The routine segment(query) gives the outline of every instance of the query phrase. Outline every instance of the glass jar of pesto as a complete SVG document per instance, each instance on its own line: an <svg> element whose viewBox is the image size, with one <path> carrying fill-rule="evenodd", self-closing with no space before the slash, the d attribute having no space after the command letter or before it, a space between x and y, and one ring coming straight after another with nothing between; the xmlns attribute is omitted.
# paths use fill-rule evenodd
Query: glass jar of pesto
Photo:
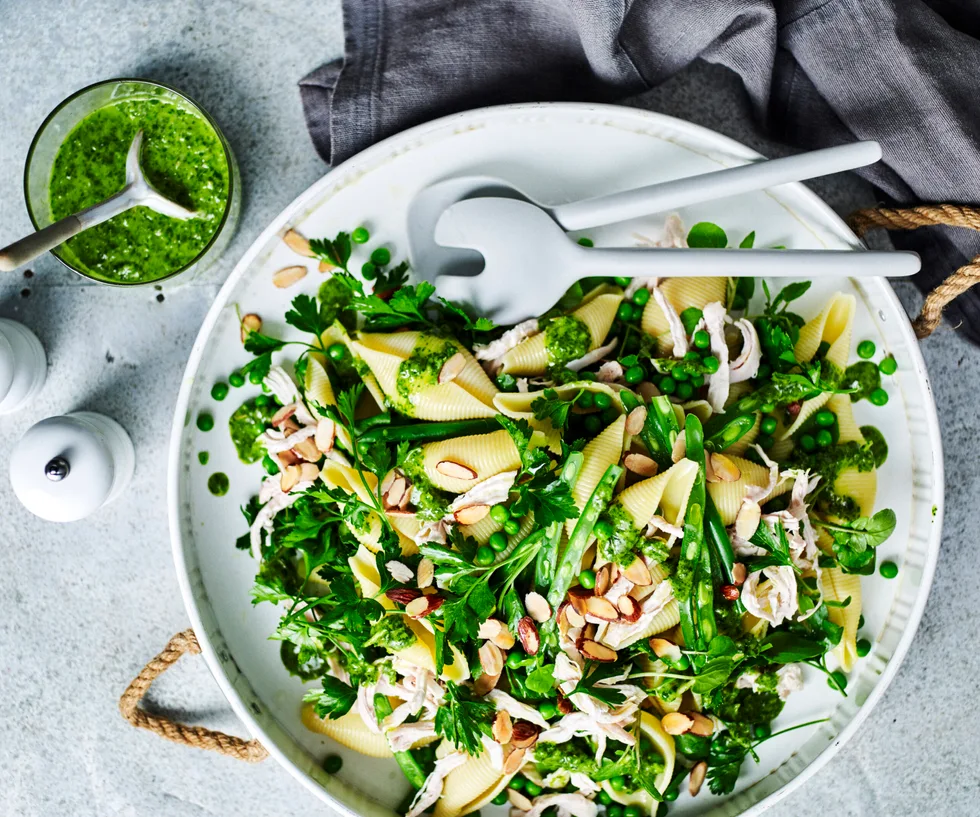
<svg viewBox="0 0 980 817"><path fill-rule="evenodd" d="M41 125L29 150L25 171L25 192L29 215L37 230L110 197L125 185L125 157L133 137L142 129L144 133L141 166L149 182L169 198L198 213L198 218L180 221L139 206L91 228L55 248L52 253L73 271L98 282L124 286L158 283L182 273L203 270L221 254L233 234L240 206L240 178L232 151L214 120L194 100L159 82L136 79L114 79L87 86L62 102Z"/></svg>

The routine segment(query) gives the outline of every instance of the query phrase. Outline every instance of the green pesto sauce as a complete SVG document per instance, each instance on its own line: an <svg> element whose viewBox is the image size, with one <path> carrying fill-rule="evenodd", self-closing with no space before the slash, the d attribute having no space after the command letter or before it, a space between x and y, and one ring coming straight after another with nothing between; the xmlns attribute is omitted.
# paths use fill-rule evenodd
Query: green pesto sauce
<svg viewBox="0 0 980 817"><path fill-rule="evenodd" d="M226 474L220 472L216 472L209 477L208 482L208 488L211 493L216 496L224 496L227 492L229 488L229 480Z"/></svg>
<svg viewBox="0 0 980 817"><path fill-rule="evenodd" d="M567 363L582 357L589 351L592 343L591 333L585 323L573 315L563 315L555 318L548 323L544 330L545 344L549 359L549 368L557 370L563 369Z"/></svg>
<svg viewBox="0 0 980 817"><path fill-rule="evenodd" d="M612 534L607 538L599 540L598 545L599 555L604 559L625 567L632 563L635 558L635 552L639 548L641 539L641 532L635 525L629 513L618 502L608 506L600 517L612 526Z"/></svg>
<svg viewBox="0 0 980 817"><path fill-rule="evenodd" d="M209 460L209 452L205 451L201 451L198 455L199 462L202 466L207 464Z"/></svg>
<svg viewBox="0 0 980 817"><path fill-rule="evenodd" d="M403 463L402 468L412 483L413 491L413 499L418 499L415 503L417 509L416 514L422 521L437 521L446 515L450 503L447 495L432 485L425 472L423 462L424 453L422 448L416 448L410 452Z"/></svg>
<svg viewBox="0 0 980 817"><path fill-rule="evenodd" d="M881 382L880 375L877 365L869 361L860 361L848 367L844 376L845 381L856 384L857 391L850 393L851 402L856 402L862 399L867 399L874 390L880 388Z"/></svg>
<svg viewBox="0 0 980 817"><path fill-rule="evenodd" d="M264 432L270 421L273 413L272 406L259 406L253 398L243 404L229 417L229 430L239 458L243 463L253 463L262 459L266 448L258 438Z"/></svg>
<svg viewBox="0 0 980 817"><path fill-rule="evenodd" d="M397 378L397 386L399 401L398 409L409 416L414 415L414 403L424 389L437 384L439 373L445 363L459 351L458 347L450 340L427 334L422 332L411 354L399 366Z"/></svg>
<svg viewBox="0 0 980 817"><path fill-rule="evenodd" d="M327 664L315 650L298 646L289 641L283 641L280 650L280 659L290 675L296 676L305 681L312 680L323 675L327 668Z"/></svg>
<svg viewBox="0 0 980 817"><path fill-rule="evenodd" d="M538 742L534 748L534 758L538 771L545 774L559 770L564 770L570 772L581 772L590 776L595 774L598 770L598 765L594 758L594 754L582 740L575 738L567 742L563 743Z"/></svg>
<svg viewBox="0 0 980 817"><path fill-rule="evenodd" d="M392 653L406 649L414 644L417 638L401 616L388 615L379 620L373 627L368 643L381 647Z"/></svg>
<svg viewBox="0 0 980 817"><path fill-rule="evenodd" d="M350 288L337 277L331 276L321 284L318 294L320 302L320 313L323 324L330 324L338 320L346 329L350 330L354 329L355 317L347 311L353 296Z"/></svg>
<svg viewBox="0 0 980 817"><path fill-rule="evenodd" d="M821 483L823 487L819 490L816 504L818 511L850 521L860 516L860 510L856 502L852 497L837 493L832 486L842 470L846 468L854 468L862 472L871 471L875 466L875 456L870 442L862 444L852 441L807 453L795 448L792 458L792 464L807 470L822 477Z"/></svg>
<svg viewBox="0 0 980 817"><path fill-rule="evenodd" d="M95 110L77 124L60 147L53 164L49 189L52 218L57 220L95 204L120 191L125 184L125 162L130 143L140 128L145 132L140 163L149 182L166 197L200 213L200 217L184 221L153 212L143 205L121 214L68 240L56 253L65 260L97 278L112 282L146 282L163 278L191 262L203 250L221 224L229 193L229 167L219 135L204 118L171 102L158 98L121 101Z"/></svg>
<svg viewBox="0 0 980 817"><path fill-rule="evenodd" d="M881 468L887 459L888 453L888 446L883 434L874 426L867 425L860 427L861 433L870 446L876 468Z"/></svg>
<svg viewBox="0 0 980 817"><path fill-rule="evenodd" d="M756 692L750 689L737 689L728 686L721 694L718 701L714 703L713 712L723 721L729 724L767 724L776 718L782 711L784 704L776 692L767 690Z"/></svg>

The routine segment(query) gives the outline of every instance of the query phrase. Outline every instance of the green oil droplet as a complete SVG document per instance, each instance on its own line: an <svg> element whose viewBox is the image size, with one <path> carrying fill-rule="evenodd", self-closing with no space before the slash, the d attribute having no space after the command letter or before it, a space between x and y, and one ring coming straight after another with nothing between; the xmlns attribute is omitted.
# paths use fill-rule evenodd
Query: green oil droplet
<svg viewBox="0 0 980 817"><path fill-rule="evenodd" d="M201 451L198 455L199 462L202 466L207 464L209 460L209 452L205 451Z"/></svg>
<svg viewBox="0 0 980 817"><path fill-rule="evenodd" d="M229 479L224 473L216 472L209 477L208 484L208 488L211 493L216 496L222 496L226 494L229 488Z"/></svg>

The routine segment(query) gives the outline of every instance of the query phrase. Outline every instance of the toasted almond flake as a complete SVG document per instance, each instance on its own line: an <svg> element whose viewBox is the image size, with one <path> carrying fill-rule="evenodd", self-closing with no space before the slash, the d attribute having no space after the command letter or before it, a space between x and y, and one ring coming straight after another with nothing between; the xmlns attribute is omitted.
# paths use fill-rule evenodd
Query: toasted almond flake
<svg viewBox="0 0 980 817"><path fill-rule="evenodd" d="M314 442L317 448L326 455L332 451L336 437L336 424L334 420L327 418L319 419L314 437Z"/></svg>
<svg viewBox="0 0 980 817"><path fill-rule="evenodd" d="M615 662L619 656L616 651L604 645L590 639L585 639L582 643L580 650L586 658L597 661L604 662Z"/></svg>
<svg viewBox="0 0 980 817"><path fill-rule="evenodd" d="M516 641L515 637L508 628L504 628L490 640L502 650L509 650L514 647Z"/></svg>
<svg viewBox="0 0 980 817"><path fill-rule="evenodd" d="M510 743L513 732L513 726L511 718L509 714L505 709L498 710L492 728L492 735L495 741L503 745Z"/></svg>
<svg viewBox="0 0 980 817"><path fill-rule="evenodd" d="M302 473L300 466L296 465L289 465L284 469L280 475L280 488L283 493L287 493L300 482Z"/></svg>
<svg viewBox="0 0 980 817"><path fill-rule="evenodd" d="M282 289L292 286L307 275L307 269L303 266L290 266L277 271L273 276L272 281L275 286Z"/></svg>
<svg viewBox="0 0 980 817"><path fill-rule="evenodd" d="M671 459L675 464L686 457L686 438L684 434L679 434L676 439L672 447Z"/></svg>
<svg viewBox="0 0 980 817"><path fill-rule="evenodd" d="M467 481L476 479L477 473L475 470L461 463L451 460L443 460L437 463L436 469L439 473L450 478Z"/></svg>
<svg viewBox="0 0 980 817"><path fill-rule="evenodd" d="M643 429L647 416L647 410L645 406L636 406L627 416L625 427L626 433L633 436L638 435Z"/></svg>
<svg viewBox="0 0 980 817"><path fill-rule="evenodd" d="M516 748L509 753L503 764L503 772L507 775L515 774L522 766L524 762L526 749Z"/></svg>
<svg viewBox="0 0 980 817"><path fill-rule="evenodd" d="M550 620L552 612L550 606L545 598L538 593L531 591L525 597L525 606L528 613L534 621L540 623Z"/></svg>
<svg viewBox="0 0 980 817"><path fill-rule="evenodd" d="M404 493L398 505L398 509L402 512L405 512L409 505L411 500L412 493L411 489L411 485L409 482L408 488ZM408 515L414 515L409 513Z"/></svg>
<svg viewBox="0 0 980 817"><path fill-rule="evenodd" d="M414 578L414 574L409 566L397 560L391 560L385 563L386 569L394 579L402 583L406 583L411 582Z"/></svg>
<svg viewBox="0 0 980 817"><path fill-rule="evenodd" d="M688 716L692 719L693 723L690 730L692 734L704 737L709 737L713 734L715 726L713 721L708 717L698 712L688 712Z"/></svg>
<svg viewBox="0 0 980 817"><path fill-rule="evenodd" d="M530 811L533 802L522 793L512 788L508 788L507 793L508 801L517 809L522 812Z"/></svg>
<svg viewBox="0 0 980 817"><path fill-rule="evenodd" d="M384 504L386 508L398 508L408 486L407 479L398 475L392 483L388 490L383 496Z"/></svg>
<svg viewBox="0 0 980 817"><path fill-rule="evenodd" d="M438 384L445 384L451 382L462 372L466 364L466 360L461 352L457 352L447 360L442 366L439 372L437 380Z"/></svg>
<svg viewBox="0 0 980 817"><path fill-rule="evenodd" d="M476 504L457 509L453 515L455 520L458 524L467 526L475 524L485 518L490 513L490 506L485 504Z"/></svg>
<svg viewBox="0 0 980 817"><path fill-rule="evenodd" d="M392 601L398 604L407 605L412 602L421 597L420 592L413 588L392 588L384 592L385 596Z"/></svg>
<svg viewBox="0 0 980 817"><path fill-rule="evenodd" d="M473 688L474 694L478 697L484 696L494 689L499 681L501 675L491 676L485 673L481 673L479 677L474 681Z"/></svg>
<svg viewBox="0 0 980 817"><path fill-rule="evenodd" d="M309 241L302 235L293 229L289 229L283 236L284 243L291 249L302 256L309 257L315 257L311 249Z"/></svg>
<svg viewBox="0 0 980 817"><path fill-rule="evenodd" d="M490 618L483 622L479 627L477 635L479 639L491 640L503 630L507 628L503 622L498 619Z"/></svg>
<svg viewBox="0 0 980 817"><path fill-rule="evenodd" d="M499 675L503 669L504 660L500 649L493 642L487 641L480 648L478 653L481 666L486 673L490 675Z"/></svg>
<svg viewBox="0 0 980 817"><path fill-rule="evenodd" d="M322 455L320 450L316 444L313 438L305 438L294 445L292 450L303 459L310 463L318 461Z"/></svg>
<svg viewBox="0 0 980 817"><path fill-rule="evenodd" d="M270 421L273 426L280 428L294 415L297 409L297 405L294 402L280 408L273 416Z"/></svg>
<svg viewBox="0 0 980 817"><path fill-rule="evenodd" d="M649 381L644 381L635 386L635 391L648 402L661 394L656 385Z"/></svg>
<svg viewBox="0 0 980 817"><path fill-rule="evenodd" d="M584 639L594 639L597 632L598 626L595 622L587 622L586 626L583 629L582 635Z"/></svg>
<svg viewBox="0 0 980 817"><path fill-rule="evenodd" d="M314 462L305 462L300 465L300 481L305 482L314 482L319 477L320 469Z"/></svg>
<svg viewBox="0 0 980 817"><path fill-rule="evenodd" d="M747 570L745 564L740 562L733 563L732 572L732 578L735 585L740 586L744 583L747 577Z"/></svg>
<svg viewBox="0 0 980 817"><path fill-rule="evenodd" d="M516 748L525 749L533 746L536 742L541 731L540 727L527 721L519 720L513 726L511 742Z"/></svg>
<svg viewBox="0 0 980 817"><path fill-rule="evenodd" d="M705 779L708 766L707 761L701 761L692 768L690 775L688 788L690 796L695 797L699 792Z"/></svg>
<svg viewBox="0 0 980 817"><path fill-rule="evenodd" d="M635 585L640 586L648 586L652 584L652 578L649 569L643 560L637 557L631 563L623 572L624 576Z"/></svg>
<svg viewBox="0 0 980 817"><path fill-rule="evenodd" d="M679 660L682 654L679 646L668 639L654 637L649 640L649 645L657 657L666 659L673 662Z"/></svg>
<svg viewBox="0 0 980 817"><path fill-rule="evenodd" d="M587 623L584 617L571 603L565 610L565 618L570 626L576 628L583 628Z"/></svg>
<svg viewBox="0 0 980 817"><path fill-rule="evenodd" d="M518 622L518 636L525 651L529 655L536 655L540 645L540 637L536 626L533 620L530 616L524 616Z"/></svg>
<svg viewBox="0 0 980 817"><path fill-rule="evenodd" d="M644 454L638 453L628 453L624 459L624 465L631 472L643 477L648 477L655 476L658 471L658 466L655 460Z"/></svg>
<svg viewBox="0 0 980 817"><path fill-rule="evenodd" d="M291 450L287 450L272 456L278 461L280 471L284 471L287 466L298 464L302 462L301 458Z"/></svg>
<svg viewBox="0 0 980 817"><path fill-rule="evenodd" d="M564 715L570 714L574 709L573 705L568 699L560 690L556 690L556 705L558 712Z"/></svg>
<svg viewBox="0 0 980 817"><path fill-rule="evenodd" d="M249 313L242 317L240 328L240 336L243 344L250 333L260 331L262 326L262 320L256 313Z"/></svg>
<svg viewBox="0 0 980 817"><path fill-rule="evenodd" d="M444 599L436 595L423 595L406 605L405 612L414 618L420 619L425 617L439 608L443 604Z"/></svg>
<svg viewBox="0 0 980 817"><path fill-rule="evenodd" d="M581 587L573 587L568 592L568 599L574 609L583 617L587 611L586 601L593 595L592 591L586 589Z"/></svg>
<svg viewBox="0 0 980 817"><path fill-rule="evenodd" d="M400 472L392 468L386 475L381 484L380 489L382 495L387 493L392 484L397 477L401 476Z"/></svg>
<svg viewBox="0 0 980 817"><path fill-rule="evenodd" d="M289 418L281 424L281 429L285 436L289 436L299 430L299 426L293 418Z"/></svg>
<svg viewBox="0 0 980 817"><path fill-rule="evenodd" d="M595 577L594 592L596 596L603 596L608 590L612 582L611 575L611 568L610 563L606 563L596 572Z"/></svg>
<svg viewBox="0 0 980 817"><path fill-rule="evenodd" d="M434 578L434 563L427 557L423 557L420 561L417 570L417 584L419 588L426 588L431 586Z"/></svg>
<svg viewBox="0 0 980 817"><path fill-rule="evenodd" d="M738 537L744 540L749 540L754 534L759 526L761 518L761 507L755 502L747 500L742 503L737 514L735 524L735 531Z"/></svg>
<svg viewBox="0 0 980 817"><path fill-rule="evenodd" d="M594 596L587 599L587 616L591 616L602 621L616 621L619 617L619 613L615 606L606 598L599 596Z"/></svg>
<svg viewBox="0 0 980 817"><path fill-rule="evenodd" d="M321 259L318 265L318 272L325 273L335 269L337 269L337 267L329 262Z"/></svg>
<svg viewBox="0 0 980 817"><path fill-rule="evenodd" d="M640 618L641 610L639 603L635 599L628 595L623 595L618 600L617 605L622 618L626 621L631 623L635 622Z"/></svg>
<svg viewBox="0 0 980 817"><path fill-rule="evenodd" d="M706 467L710 462L710 466L707 467L706 480L713 483L724 482L734 482L741 478L741 472L737 465L728 457L722 454L711 452L706 460Z"/></svg>
<svg viewBox="0 0 980 817"><path fill-rule="evenodd" d="M672 712L664 715L661 721L661 725L667 733L675 736L687 733L693 725L693 721L688 715L678 712Z"/></svg>

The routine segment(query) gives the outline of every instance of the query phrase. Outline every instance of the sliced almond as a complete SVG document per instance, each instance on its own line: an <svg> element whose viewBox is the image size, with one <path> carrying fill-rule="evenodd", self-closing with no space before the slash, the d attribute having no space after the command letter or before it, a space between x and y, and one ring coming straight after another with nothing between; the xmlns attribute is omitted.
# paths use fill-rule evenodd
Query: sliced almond
<svg viewBox="0 0 980 817"><path fill-rule="evenodd" d="M398 560L390 560L385 563L385 567L390 575L397 581L403 583L410 583L415 577L413 571L409 566Z"/></svg>
<svg viewBox="0 0 980 817"><path fill-rule="evenodd" d="M583 615L573 606L570 604L565 610L565 617L570 627L577 628L582 628L586 625L586 621Z"/></svg>
<svg viewBox="0 0 980 817"><path fill-rule="evenodd" d="M320 259L318 266L318 272L323 273L328 272L338 268L330 262Z"/></svg>
<svg viewBox="0 0 980 817"><path fill-rule="evenodd" d="M502 650L509 650L513 648L516 642L515 636L511 633L509 629L505 628L490 640Z"/></svg>
<svg viewBox="0 0 980 817"><path fill-rule="evenodd" d="M593 592L579 586L571 588L568 592L568 599L573 608L582 616L586 615L587 609L586 603L588 598L592 598Z"/></svg>
<svg viewBox="0 0 980 817"><path fill-rule="evenodd" d="M499 681L500 675L492 676L483 673L473 682L473 688L474 694L478 697L484 696L494 689Z"/></svg>
<svg viewBox="0 0 980 817"><path fill-rule="evenodd" d="M644 406L637 406L627 415L625 427L626 433L633 436L638 435L643 429L647 416L647 408Z"/></svg>
<svg viewBox="0 0 980 817"><path fill-rule="evenodd" d="M641 614L641 609L639 603L632 597L628 595L623 595L618 599L617 604L622 619L630 623L636 622L639 618Z"/></svg>
<svg viewBox="0 0 980 817"><path fill-rule="evenodd" d="M568 699L560 690L556 690L556 708L560 714L565 715L570 714L574 709L573 705Z"/></svg>
<svg viewBox="0 0 980 817"><path fill-rule="evenodd" d="M301 463L302 461L300 457L291 450L287 450L274 455L278 462L281 471L285 470L287 466Z"/></svg>
<svg viewBox="0 0 980 817"><path fill-rule="evenodd" d="M504 623L498 619L490 618L483 622L479 627L477 635L479 639L491 639L506 627Z"/></svg>
<svg viewBox="0 0 980 817"><path fill-rule="evenodd" d="M289 418L290 419L295 413L297 409L297 403L291 403L282 407L275 413L271 419L272 425L281 429Z"/></svg>
<svg viewBox="0 0 980 817"><path fill-rule="evenodd" d="M415 588L392 588L384 592L386 597L397 604L406 605L420 598L421 594Z"/></svg>
<svg viewBox="0 0 980 817"><path fill-rule="evenodd" d="M392 484L397 477L401 476L400 472L392 468L385 476L381 483L380 490L382 495L386 494Z"/></svg>
<svg viewBox="0 0 980 817"><path fill-rule="evenodd" d="M423 595L407 604L405 608L405 612L414 618L419 619L424 618L442 606L444 599L436 595Z"/></svg>
<svg viewBox="0 0 980 817"><path fill-rule="evenodd" d="M658 466L655 460L644 454L638 453L628 453L624 459L624 465L631 472L643 477L648 477L655 476L658 471Z"/></svg>
<svg viewBox="0 0 980 817"><path fill-rule="evenodd" d="M587 599L587 616L591 616L602 621L616 621L619 617L619 613L616 607L606 598L599 596L594 596Z"/></svg>
<svg viewBox="0 0 980 817"><path fill-rule="evenodd" d="M722 454L711 452L706 460L707 471L706 476L707 481L715 483L722 482L734 482L741 478L741 472L737 465L728 457Z"/></svg>
<svg viewBox="0 0 980 817"><path fill-rule="evenodd" d="M394 480L383 497L385 507L389 509L398 507L407 489L408 482L404 477L398 476Z"/></svg>
<svg viewBox="0 0 980 817"><path fill-rule="evenodd" d="M300 478L300 482L314 482L319 477L320 469L314 462L305 462L299 466L301 471Z"/></svg>
<svg viewBox="0 0 980 817"><path fill-rule="evenodd" d="M310 463L318 461L322 456L321 451L316 444L313 438L307 438L300 441L293 446L292 450L303 459Z"/></svg>
<svg viewBox="0 0 980 817"><path fill-rule="evenodd" d="M707 761L701 761L692 768L690 775L688 788L690 796L695 797L700 791L705 779L708 766Z"/></svg>
<svg viewBox="0 0 980 817"><path fill-rule="evenodd" d="M682 654L680 647L673 642L667 639L654 637L649 640L649 645L657 657L671 662L675 662L679 660Z"/></svg>
<svg viewBox="0 0 980 817"><path fill-rule="evenodd" d="M321 418L318 422L314 438L314 442L317 448L325 454L329 453L333 448L336 437L336 424L334 420L327 418Z"/></svg>
<svg viewBox="0 0 980 817"><path fill-rule="evenodd" d="M463 507L455 511L453 515L456 522L461 525L467 526L476 524L487 516L490 511L490 506L485 504L476 504Z"/></svg>
<svg viewBox="0 0 980 817"><path fill-rule="evenodd" d="M603 662L615 662L619 656L616 651L604 645L590 639L585 639L582 644L581 651L586 658L596 661Z"/></svg>
<svg viewBox="0 0 980 817"><path fill-rule="evenodd" d="M412 495L411 484L409 481L407 488L402 497L398 505L398 510L405 513L411 501ZM408 515L412 515L409 511Z"/></svg>
<svg viewBox="0 0 980 817"><path fill-rule="evenodd" d="M545 598L536 592L529 592L525 597L525 606L530 617L535 621L539 623L547 621L551 618L551 608Z"/></svg>
<svg viewBox="0 0 980 817"><path fill-rule="evenodd" d="M652 577L648 567L643 560L637 557L624 569L623 575L636 586L648 586L652 584Z"/></svg>
<svg viewBox="0 0 980 817"><path fill-rule="evenodd" d="M607 563L596 572L595 577L594 592L596 596L604 596L608 590L612 582L611 575L611 563Z"/></svg>
<svg viewBox="0 0 980 817"><path fill-rule="evenodd" d="M289 266L278 271L273 275L272 282L278 288L287 288L295 284L307 275L307 269L303 266Z"/></svg>
<svg viewBox="0 0 980 817"><path fill-rule="evenodd" d="M740 562L733 563L732 574L733 583L737 586L741 586L745 581L747 577L747 570L745 564Z"/></svg>
<svg viewBox="0 0 980 817"><path fill-rule="evenodd" d="M744 500L738 511L735 522L735 531L737 536L744 540L750 540L758 528L761 518L761 508L756 502L749 500Z"/></svg>
<svg viewBox="0 0 980 817"><path fill-rule="evenodd" d="M417 570L417 584L420 590L431 586L434 578L434 563L428 557L423 557L420 561Z"/></svg>
<svg viewBox="0 0 980 817"><path fill-rule="evenodd" d="M523 616L518 623L518 636L525 651L529 655L536 655L540 645L540 637L536 626L533 620L530 616Z"/></svg>
<svg viewBox="0 0 980 817"><path fill-rule="evenodd" d="M286 245L295 252L306 257L315 257L311 249L309 241L302 235L293 229L289 229L283 236L283 240Z"/></svg>
<svg viewBox="0 0 980 817"><path fill-rule="evenodd" d="M436 469L439 473L447 477L460 480L472 480L477 478L477 471L461 463L451 460L443 460L437 463Z"/></svg>
<svg viewBox="0 0 980 817"><path fill-rule="evenodd" d="M287 493L300 482L302 471L298 465L289 465L280 473L280 488L283 493Z"/></svg>
<svg viewBox="0 0 980 817"><path fill-rule="evenodd" d="M511 718L509 714L506 710L499 710L496 715L492 729L492 735L495 741L503 745L510 743L513 732L513 726Z"/></svg>
<svg viewBox="0 0 980 817"><path fill-rule="evenodd" d="M240 328L240 336L243 343L251 332L260 332L262 325L262 320L256 313L249 313L242 317Z"/></svg>
<svg viewBox="0 0 980 817"><path fill-rule="evenodd" d="M672 712L664 715L661 720L661 724L664 730L671 735L679 735L684 734L691 730L694 722L688 715L678 712Z"/></svg>
<svg viewBox="0 0 980 817"><path fill-rule="evenodd" d="M683 433L678 435L672 447L671 459L675 464L686 457L686 438Z"/></svg>
<svg viewBox="0 0 980 817"><path fill-rule="evenodd" d="M299 427L294 418L290 417L281 424L281 429L284 435L288 436L300 430Z"/></svg>
<svg viewBox="0 0 980 817"><path fill-rule="evenodd" d="M536 742L540 733L541 729L536 725L527 721L519 720L513 726L511 741L512 745L518 748L525 749L533 746Z"/></svg>
<svg viewBox="0 0 980 817"><path fill-rule="evenodd" d="M531 800L522 793L512 788L507 788L507 796L508 800L512 806L522 812L530 811L533 805Z"/></svg>
<svg viewBox="0 0 980 817"><path fill-rule="evenodd" d="M467 361L461 352L457 352L444 363L439 372L437 380L438 384L444 384L452 381L464 370Z"/></svg>
<svg viewBox="0 0 980 817"><path fill-rule="evenodd" d="M689 712L688 715L693 721L690 731L693 734L704 737L710 737L714 732L715 727L713 721L708 717L698 712Z"/></svg>
<svg viewBox="0 0 980 817"><path fill-rule="evenodd" d="M480 648L478 653L481 666L486 673L490 675L499 675L503 669L504 659L500 649L493 642L487 641Z"/></svg>
<svg viewBox="0 0 980 817"><path fill-rule="evenodd" d="M503 771L505 775L511 775L516 773L523 766L525 757L525 749L516 748L509 753L503 764Z"/></svg>

